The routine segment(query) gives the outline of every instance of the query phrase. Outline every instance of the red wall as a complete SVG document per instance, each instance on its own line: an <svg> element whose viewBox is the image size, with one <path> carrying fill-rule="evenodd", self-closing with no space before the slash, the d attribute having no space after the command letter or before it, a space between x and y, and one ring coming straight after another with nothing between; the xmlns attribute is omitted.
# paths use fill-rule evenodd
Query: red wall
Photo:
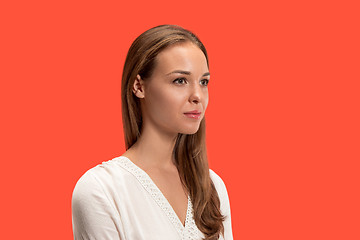
<svg viewBox="0 0 360 240"><path fill-rule="evenodd" d="M360 239L359 178L360 143L359 90L359 13L354 1L190 1L136 1L124 3L120 1L36 1L8 1L0 7L2 42L0 46L1 110L1 222L3 239L71 239L71 194L76 181L85 171L99 163L120 155L124 152L121 116L120 87L122 68L126 53L132 41L146 29L161 24L178 24L195 32L203 41L209 52L212 79L209 85L210 99L206 115L208 153L211 168L223 178L228 189L232 211L234 239L250 240L327 239Z"/></svg>

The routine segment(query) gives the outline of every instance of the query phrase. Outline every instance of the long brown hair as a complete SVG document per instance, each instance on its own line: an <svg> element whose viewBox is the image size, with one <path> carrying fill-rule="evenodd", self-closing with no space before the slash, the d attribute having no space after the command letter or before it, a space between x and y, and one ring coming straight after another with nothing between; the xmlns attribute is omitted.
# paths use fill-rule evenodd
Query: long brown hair
<svg viewBox="0 0 360 240"><path fill-rule="evenodd" d="M195 222L200 231L204 234L206 240L218 239L220 234L224 234L223 222L225 218L221 213L219 196L210 177L205 140L205 116L200 123L199 130L194 134L184 134L178 133L173 151L173 157L181 179L182 183L188 191L192 200ZM150 77L154 68L156 56L167 47L171 45L187 42L191 42L200 48L204 54L209 67L208 57L206 49L197 36L187 30L175 25L160 25L146 31L136 38L129 50L125 61L122 78L122 115L126 148L129 149L137 140L140 136L142 124L140 101L132 92L132 87L138 73L143 80Z"/></svg>

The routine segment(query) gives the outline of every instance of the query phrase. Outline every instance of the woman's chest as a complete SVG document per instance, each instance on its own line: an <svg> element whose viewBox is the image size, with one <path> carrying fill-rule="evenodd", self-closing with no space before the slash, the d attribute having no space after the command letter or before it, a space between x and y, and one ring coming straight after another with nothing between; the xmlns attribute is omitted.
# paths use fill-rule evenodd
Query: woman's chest
<svg viewBox="0 0 360 240"><path fill-rule="evenodd" d="M133 182L126 187L122 186L120 191L113 193L113 204L119 217L118 224L124 234L124 238L129 240L134 239L160 240L177 239L181 240L186 239L201 239L201 233L197 228L193 219L191 199L187 197L185 211L184 222L181 221L175 210L161 192L151 184L144 183L144 185Z"/></svg>
<svg viewBox="0 0 360 240"><path fill-rule="evenodd" d="M118 217L117 226L124 234L123 238L128 239L155 239L159 240L164 239L201 239L202 234L198 229L193 219L193 210L191 200L187 195L181 184L180 179L152 175L155 181L145 172L135 166L126 159L120 158L117 163L124 169L111 168L113 178L107 187L104 188Z"/></svg>
<svg viewBox="0 0 360 240"><path fill-rule="evenodd" d="M183 225L185 225L186 216L188 207L188 193L186 189L181 182L180 178L177 172L171 173L161 173L156 171L154 172L147 172L147 173L154 183L159 189L162 194L166 199L169 203L172 208L173 209Z"/></svg>

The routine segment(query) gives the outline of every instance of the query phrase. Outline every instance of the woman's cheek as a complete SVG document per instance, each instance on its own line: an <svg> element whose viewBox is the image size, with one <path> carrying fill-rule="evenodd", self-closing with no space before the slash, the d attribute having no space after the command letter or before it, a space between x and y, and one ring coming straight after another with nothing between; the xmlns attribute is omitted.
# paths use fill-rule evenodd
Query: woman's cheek
<svg viewBox="0 0 360 240"><path fill-rule="evenodd" d="M155 93L152 93L153 98L152 99L152 106L156 108L157 110L156 112L160 113L165 112L165 113L171 110L174 105L176 101L173 100L173 98L169 92L163 91L159 91Z"/></svg>

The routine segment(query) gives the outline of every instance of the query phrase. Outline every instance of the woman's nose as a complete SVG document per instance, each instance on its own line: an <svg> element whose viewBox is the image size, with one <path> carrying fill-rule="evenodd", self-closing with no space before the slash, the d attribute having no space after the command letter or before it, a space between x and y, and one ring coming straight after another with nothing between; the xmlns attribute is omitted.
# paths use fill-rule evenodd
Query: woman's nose
<svg viewBox="0 0 360 240"><path fill-rule="evenodd" d="M199 103L202 97L201 87L199 86L192 86L190 96L190 102Z"/></svg>

